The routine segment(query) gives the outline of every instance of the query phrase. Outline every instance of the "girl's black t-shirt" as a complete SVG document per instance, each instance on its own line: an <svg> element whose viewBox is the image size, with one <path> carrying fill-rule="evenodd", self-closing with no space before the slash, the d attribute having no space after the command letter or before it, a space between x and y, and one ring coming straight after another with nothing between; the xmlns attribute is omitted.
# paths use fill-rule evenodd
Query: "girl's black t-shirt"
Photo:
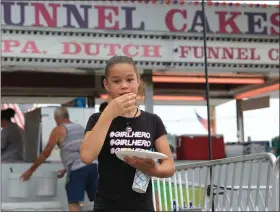
<svg viewBox="0 0 280 212"><path fill-rule="evenodd" d="M143 149L156 151L155 146L155 140L161 136L167 134L165 127L160 117L155 114L149 113L141 110L141 114L137 117L133 118L118 117L113 120L106 136L104 144L98 157L99 168L99 181L97 194L94 206L94 210L137 210L141 211L146 210L154 210L152 198L152 183L150 182L145 194L138 193L132 190L132 186L136 170L136 169L126 163L118 158L115 153L122 148ZM86 129L86 132L91 130L97 122L100 115L100 113L95 113L89 118ZM129 123L132 130L131 132L127 132L126 128Z"/></svg>

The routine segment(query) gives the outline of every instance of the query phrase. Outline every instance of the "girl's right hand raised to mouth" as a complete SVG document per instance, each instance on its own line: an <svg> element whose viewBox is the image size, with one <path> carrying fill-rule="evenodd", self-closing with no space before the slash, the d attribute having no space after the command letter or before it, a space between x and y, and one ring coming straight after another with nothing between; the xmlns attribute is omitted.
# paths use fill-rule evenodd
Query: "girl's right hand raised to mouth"
<svg viewBox="0 0 280 212"><path fill-rule="evenodd" d="M110 102L104 111L104 113L108 114L113 119L126 113L132 110L136 105L136 94L132 93L127 93L129 94L125 94L114 99Z"/></svg>

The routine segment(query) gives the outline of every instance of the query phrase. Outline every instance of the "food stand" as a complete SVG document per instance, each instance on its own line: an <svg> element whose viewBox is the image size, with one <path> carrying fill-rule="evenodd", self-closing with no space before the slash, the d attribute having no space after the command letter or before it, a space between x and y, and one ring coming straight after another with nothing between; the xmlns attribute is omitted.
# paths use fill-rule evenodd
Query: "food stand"
<svg viewBox="0 0 280 212"><path fill-rule="evenodd" d="M15 1L5 0L1 2L2 30L2 96L16 96L20 97L31 96L37 97L48 96L85 96L92 103L88 106L94 106L95 99L100 99L105 93L102 83L102 79L106 62L111 56L120 54L133 57L146 84L144 103L147 111L152 112L154 102L176 101L178 103L205 104L205 85L202 27L202 16L201 3L197 1L168 0L108 1L63 1L55 2ZM206 8L207 44L207 53L210 89L210 98L215 102L214 106L230 99L237 99L239 103L245 98L249 98L279 89L279 46L280 22L279 5L207 2ZM238 123L242 123L242 114L239 106ZM8 166L18 166L19 164L5 164L8 171ZM25 168L30 164L24 164Z"/></svg>

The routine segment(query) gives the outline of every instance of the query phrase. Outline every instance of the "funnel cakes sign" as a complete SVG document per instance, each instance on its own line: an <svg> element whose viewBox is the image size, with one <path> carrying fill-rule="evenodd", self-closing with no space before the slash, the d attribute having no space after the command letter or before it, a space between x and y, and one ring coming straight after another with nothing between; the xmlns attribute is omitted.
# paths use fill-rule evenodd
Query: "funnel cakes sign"
<svg viewBox="0 0 280 212"><path fill-rule="evenodd" d="M8 35L4 34L2 37L2 46L1 44L2 57L35 58L75 59L88 60L106 60L115 55L126 55L133 58L137 61L165 62L204 63L203 45L202 41L167 40L149 39L112 38L102 37L96 37L93 39L85 37L79 37L32 35L20 35L12 34ZM254 43L217 41L209 41L207 48L207 55L209 63L252 64L264 64L279 65L279 46L272 43Z"/></svg>
<svg viewBox="0 0 280 212"><path fill-rule="evenodd" d="M116 31L120 30L142 32L140 31L167 33L165 32L180 33L202 33L202 13L201 4L196 4L192 1L183 5L178 3L160 4L161 1L77 1L19 1L3 0L1 3L1 12L2 25L6 26L27 27L73 28L83 30L85 29L95 31L109 30ZM276 6L267 8L242 6L224 6L213 4L212 6L208 4L206 10L206 23L208 35L214 34L233 35L265 35L278 36L280 33L280 15L279 10Z"/></svg>

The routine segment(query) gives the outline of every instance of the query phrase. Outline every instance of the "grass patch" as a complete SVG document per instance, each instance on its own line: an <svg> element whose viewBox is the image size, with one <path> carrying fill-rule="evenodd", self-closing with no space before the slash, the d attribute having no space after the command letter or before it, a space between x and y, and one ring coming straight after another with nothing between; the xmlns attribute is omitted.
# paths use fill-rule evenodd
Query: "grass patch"
<svg viewBox="0 0 280 212"><path fill-rule="evenodd" d="M196 198L193 198L193 188L189 186L186 190L186 188L184 184L182 186L183 199L184 207L188 207L188 200L192 205L194 207L198 207L199 199L199 188L200 190L200 205L204 205L204 188L194 187L194 197ZM171 194L170 192L169 183L165 181L166 188L165 186L166 191L167 207L168 207L166 210L165 206L164 189L164 182L159 181L161 182L160 183L161 202L163 210L173 211L173 203L176 199L176 188L174 183L171 183L172 195L172 202L170 198ZM181 205L181 194L180 187L177 183L177 193L179 202L180 203L176 203L177 207L177 209L179 204ZM154 190L157 198L158 190L158 184L156 180L154 182Z"/></svg>

